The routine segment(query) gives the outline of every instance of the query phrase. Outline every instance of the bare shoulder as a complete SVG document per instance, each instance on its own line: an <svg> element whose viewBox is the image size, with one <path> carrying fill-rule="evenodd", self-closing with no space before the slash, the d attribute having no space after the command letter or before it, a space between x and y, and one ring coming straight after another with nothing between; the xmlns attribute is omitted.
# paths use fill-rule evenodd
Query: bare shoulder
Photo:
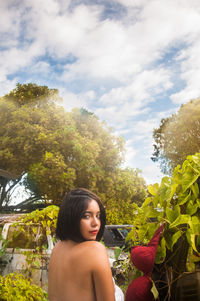
<svg viewBox="0 0 200 301"><path fill-rule="evenodd" d="M106 250L105 246L101 243L97 241L86 241L80 244L80 248L84 249L82 250L88 250L86 251L92 250L90 251L94 250L93 251L95 250L97 252L106 252Z"/></svg>
<svg viewBox="0 0 200 301"><path fill-rule="evenodd" d="M104 245L101 243L94 241L87 241L89 242L84 242L81 247L85 250L82 253L84 258L87 259L90 263L93 269L99 269L109 268L110 270L110 265L107 251Z"/></svg>
<svg viewBox="0 0 200 301"><path fill-rule="evenodd" d="M86 256L90 258L96 258L98 256L99 259L101 257L103 259L108 257L107 252L105 247L102 243L95 241L87 241L80 244L79 243L80 252Z"/></svg>

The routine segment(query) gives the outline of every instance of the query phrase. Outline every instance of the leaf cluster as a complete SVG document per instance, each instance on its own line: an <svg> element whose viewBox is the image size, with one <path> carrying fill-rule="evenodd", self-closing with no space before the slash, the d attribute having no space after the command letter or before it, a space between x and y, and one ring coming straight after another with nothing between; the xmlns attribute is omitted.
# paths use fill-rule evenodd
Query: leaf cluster
<svg viewBox="0 0 200 301"><path fill-rule="evenodd" d="M32 226L30 227L33 229L33 233L37 231L36 226L34 229L34 225L36 224L41 227L41 231L45 233L45 235L52 235L54 238L55 234L56 226L59 207L54 205L52 205L47 207L42 210L36 210L22 216L20 218L14 225L15 227L20 226L20 230L23 231L23 224L27 226Z"/></svg>
<svg viewBox="0 0 200 301"><path fill-rule="evenodd" d="M32 285L32 281L25 278L24 275L15 273L11 273L6 276L0 276L0 299L2 300L11 301L15 300L24 301L30 300L31 301L48 301L48 297L47 293L38 286L33 284Z"/></svg>
<svg viewBox="0 0 200 301"><path fill-rule="evenodd" d="M126 238L132 240L134 244L145 244L149 242L155 231L161 223L165 222L165 226L156 257L156 263L161 263L167 258L167 254L175 254L181 240L181 239L185 239L188 247L188 251L186 257L188 266L187 267L191 272L195 267L194 263L200 261L200 206L199 189L200 167L200 154L196 153L195 155L187 157L182 166L178 165L174 170L172 177L163 177L160 185L156 183L156 184L148 186L149 195L145 200L140 209L138 206L136 217L133 221L133 228Z"/></svg>
<svg viewBox="0 0 200 301"><path fill-rule="evenodd" d="M9 247L14 247L15 241L17 241L17 247L20 247L20 238L24 239L23 240L23 249L24 247L24 240L27 241L27 248L30 249L30 248L35 250L26 250L22 252L25 256L27 265L24 272L30 278L34 270L40 267L41 261L45 259L41 256L44 249L45 251L47 247L46 243L46 239L47 235L51 235L54 240L55 238L55 234L57 219L59 207L52 205L47 207L42 210L36 210L30 213L24 215L20 217L18 221L12 225L15 229L10 238ZM34 240L37 239L37 241Z"/></svg>

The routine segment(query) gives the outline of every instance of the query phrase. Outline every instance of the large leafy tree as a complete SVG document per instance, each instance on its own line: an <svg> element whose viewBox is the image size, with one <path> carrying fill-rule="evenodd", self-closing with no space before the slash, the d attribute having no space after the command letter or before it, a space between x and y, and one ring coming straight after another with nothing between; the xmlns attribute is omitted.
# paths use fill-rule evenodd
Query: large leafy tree
<svg viewBox="0 0 200 301"><path fill-rule="evenodd" d="M155 129L153 135L155 142L154 147L154 151L152 159L154 161L159 161L162 170L166 173L170 173L178 164L182 164L186 157L200 151L200 99L196 99L198 100L193 100L181 106L178 112L169 117L165 119L162 119L159 128Z"/></svg>
<svg viewBox="0 0 200 301"><path fill-rule="evenodd" d="M50 148L54 140L52 136L45 140L45 135L49 135L47 131L54 133L56 130L56 126L54 123L54 119L59 117L53 112L56 106L53 102L53 95L55 95L54 101L57 101L61 99L59 96L58 91L54 89L49 89L45 86L39 86L32 84L22 85L18 84L16 89L15 89L0 99L0 119L1 123L0 132L0 166L3 171L11 176L5 177L2 173L0 179L0 190L1 194L0 203L0 208L4 202L9 203L9 196L16 184L20 182L24 175L27 174L30 165L38 161L40 157L46 149ZM63 112L59 110L60 114L63 116ZM46 142L49 145L45 145Z"/></svg>
<svg viewBox="0 0 200 301"><path fill-rule="evenodd" d="M113 135L111 130L93 114L83 109L75 109L71 112L64 111L63 107L57 104L61 99L57 90L32 84L22 85L18 84L16 89L0 99L0 118L1 122L0 137L0 168L14 176L10 178L1 177L1 195L0 208L4 204L9 202L9 193L12 187L19 182L26 187L30 194L29 198L23 202L23 205L32 203L38 200L43 200L48 203L59 204L62 197L65 192L74 187L85 187L90 189L101 195L105 201L113 195L117 196L116 182L121 178L121 182L120 194L125 201L127 198L136 200L139 194L143 198L144 192L144 181L138 180L136 173L132 172L132 183L130 175L127 177L127 172L120 169L120 165L123 159L124 146L123 139ZM134 188L138 186L138 190Z"/></svg>

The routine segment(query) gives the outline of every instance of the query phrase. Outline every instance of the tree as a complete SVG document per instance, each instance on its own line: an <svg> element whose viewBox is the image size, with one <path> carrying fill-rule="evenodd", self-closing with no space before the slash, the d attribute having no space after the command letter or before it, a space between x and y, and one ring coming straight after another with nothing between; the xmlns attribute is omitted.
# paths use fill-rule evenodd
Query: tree
<svg viewBox="0 0 200 301"><path fill-rule="evenodd" d="M108 201L105 202L106 208L106 218L108 224L132 224L135 216L134 212L135 212L136 205L141 206L145 198L146 194L145 183L144 179L140 175L140 171L135 169L131 168L122 169L118 168L112 178L108 179L104 184L106 188L107 186L106 193L101 197Z"/></svg>
<svg viewBox="0 0 200 301"><path fill-rule="evenodd" d="M122 169L120 166L123 161L124 153L124 141L122 137L117 137L112 134L112 129L105 125L107 124L98 122L98 117L84 109L74 109L72 112L73 120L75 120L76 127L81 135L90 138L93 146L96 150L99 149L96 159L95 165L92 169L88 179L93 179L93 185L95 182L95 186L91 187L95 192L101 196L108 210L112 207L111 203L115 205L124 202L132 203L134 202L141 205L144 200L145 194L145 181L140 175L141 171L130 168ZM82 173L84 181L83 183L87 188L86 177L86 170L84 169L78 173ZM119 207L116 206L115 208L118 212ZM80 182L76 184L80 187ZM123 222L125 224L125 217Z"/></svg>
<svg viewBox="0 0 200 301"><path fill-rule="evenodd" d="M165 119L162 119L159 128L155 129L153 135L155 142L154 147L154 151L152 159L154 161L159 161L162 171L166 173L170 174L175 167L179 164L182 164L188 155L192 155L200 151L200 99L192 100L186 104L182 105L177 113Z"/></svg>
<svg viewBox="0 0 200 301"><path fill-rule="evenodd" d="M46 86L39 86L35 84L29 83L27 84L23 84L17 83L16 88L9 93L4 96L3 98L17 104L21 106L26 105L37 107L46 106L46 104L48 104L58 102L62 102L62 98L59 94L59 91L56 89L50 89Z"/></svg>
<svg viewBox="0 0 200 301"><path fill-rule="evenodd" d="M119 190L124 202L128 198L132 200L143 196L144 187L144 183L135 171L130 172L121 170L120 165L123 159L124 145L123 139L114 135L111 129L106 126L106 124L99 121L98 117L84 109L75 109L71 112L67 112L60 106L56 103L60 98L57 90L32 84L22 85L18 84L16 89L0 99L0 119L1 123L0 136L0 168L14 175L16 180L22 184L29 191L30 196L27 200L23 201L23 206L28 205L39 200L44 200L46 203L59 204L65 192L75 187L84 187L92 190L101 195L105 203L108 198L115 196L117 202ZM8 185L12 180L3 178L1 186L1 199L0 206L9 202ZM121 189L115 188L118 181L121 185Z"/></svg>
<svg viewBox="0 0 200 301"><path fill-rule="evenodd" d="M1 123L0 134L0 168L14 176L12 178L0 177L0 190L1 194L0 205L1 209L3 202L9 203L11 193L15 185L19 183L24 175L28 172L29 167L33 162L37 162L43 152L54 143L53 138L49 136L48 146L44 144L46 132L51 130L56 132L56 126L54 126L54 119L59 117L53 112L56 106L53 102L53 96L55 93L55 102L59 99L57 90L48 88L44 86L37 86L32 84L22 85L18 84L16 89L15 89L0 99L0 119ZM28 104L24 104L27 97L37 99L34 107L34 101L28 101ZM22 103L21 99L24 99L24 103ZM50 99L48 102L48 95Z"/></svg>

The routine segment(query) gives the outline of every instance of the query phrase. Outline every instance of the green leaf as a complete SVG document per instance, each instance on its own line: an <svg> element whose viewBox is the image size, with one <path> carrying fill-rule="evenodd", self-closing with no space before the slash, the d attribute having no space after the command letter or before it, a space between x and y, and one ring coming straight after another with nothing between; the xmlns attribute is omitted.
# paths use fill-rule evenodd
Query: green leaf
<svg viewBox="0 0 200 301"><path fill-rule="evenodd" d="M200 174L196 174L196 175L192 172L186 172L184 174L183 172L182 181L183 192L184 192L190 187L191 187L194 182L198 179L199 175Z"/></svg>
<svg viewBox="0 0 200 301"><path fill-rule="evenodd" d="M144 216L147 218L153 218L158 217L158 216L163 213L161 213L157 210L154 208L150 206L146 207L143 209Z"/></svg>
<svg viewBox="0 0 200 301"><path fill-rule="evenodd" d="M178 204L181 205L185 204L191 196L191 191L188 193L183 193L185 194L181 193L179 194L178 199Z"/></svg>
<svg viewBox="0 0 200 301"><path fill-rule="evenodd" d="M165 260L166 254L166 241L164 237L163 236L158 246L156 254L156 258L155 262L158 264L163 262Z"/></svg>
<svg viewBox="0 0 200 301"><path fill-rule="evenodd" d="M156 195L159 187L158 183L157 183L153 185L149 185L147 188L150 193L154 196Z"/></svg>
<svg viewBox="0 0 200 301"><path fill-rule="evenodd" d="M190 220L189 224L191 231L191 233L198 235L199 235L200 231L200 222L198 217L196 216L192 216L191 221Z"/></svg>
<svg viewBox="0 0 200 301"><path fill-rule="evenodd" d="M169 229L176 227L179 225L184 224L188 224L191 219L192 218L188 215L181 215L179 216L178 216L176 220L171 224L169 225Z"/></svg>
<svg viewBox="0 0 200 301"><path fill-rule="evenodd" d="M121 249L120 247L115 247L114 250L114 254L116 262L117 261L120 255L122 250Z"/></svg>
<svg viewBox="0 0 200 301"><path fill-rule="evenodd" d="M198 199L199 193L199 187L196 181L192 186L191 188L193 193L196 199L197 197Z"/></svg>
<svg viewBox="0 0 200 301"><path fill-rule="evenodd" d="M160 191L160 196L161 200L166 202L167 201L169 200L171 196L171 192L170 181L169 177L163 177L162 180L160 187L159 193Z"/></svg>
<svg viewBox="0 0 200 301"><path fill-rule="evenodd" d="M195 250L199 255L199 253L196 247L195 240L196 235L195 234L191 234L191 238L192 246L193 250Z"/></svg>
<svg viewBox="0 0 200 301"><path fill-rule="evenodd" d="M157 297L158 299L159 294L157 289L153 280L151 278L152 284L152 286L151 291L156 301Z"/></svg>
<svg viewBox="0 0 200 301"><path fill-rule="evenodd" d="M173 209L169 208L166 208L166 214L167 218L170 222L171 223L175 221L180 214L180 209L179 205L175 205Z"/></svg>
<svg viewBox="0 0 200 301"><path fill-rule="evenodd" d="M193 204L193 202L191 201L189 202L188 202L186 210L186 212L188 215L192 215L196 213L196 212L199 207L199 205L197 204Z"/></svg>
<svg viewBox="0 0 200 301"><path fill-rule="evenodd" d="M40 265L38 261L34 261L34 265L38 268L40 268Z"/></svg>
<svg viewBox="0 0 200 301"><path fill-rule="evenodd" d="M178 231L172 236L171 249L172 250L174 245L182 235L183 233L183 232L179 230L180 231Z"/></svg>
<svg viewBox="0 0 200 301"><path fill-rule="evenodd" d="M142 207L146 207L147 206L152 202L152 198L151 197L147 197L144 202L143 201Z"/></svg>

